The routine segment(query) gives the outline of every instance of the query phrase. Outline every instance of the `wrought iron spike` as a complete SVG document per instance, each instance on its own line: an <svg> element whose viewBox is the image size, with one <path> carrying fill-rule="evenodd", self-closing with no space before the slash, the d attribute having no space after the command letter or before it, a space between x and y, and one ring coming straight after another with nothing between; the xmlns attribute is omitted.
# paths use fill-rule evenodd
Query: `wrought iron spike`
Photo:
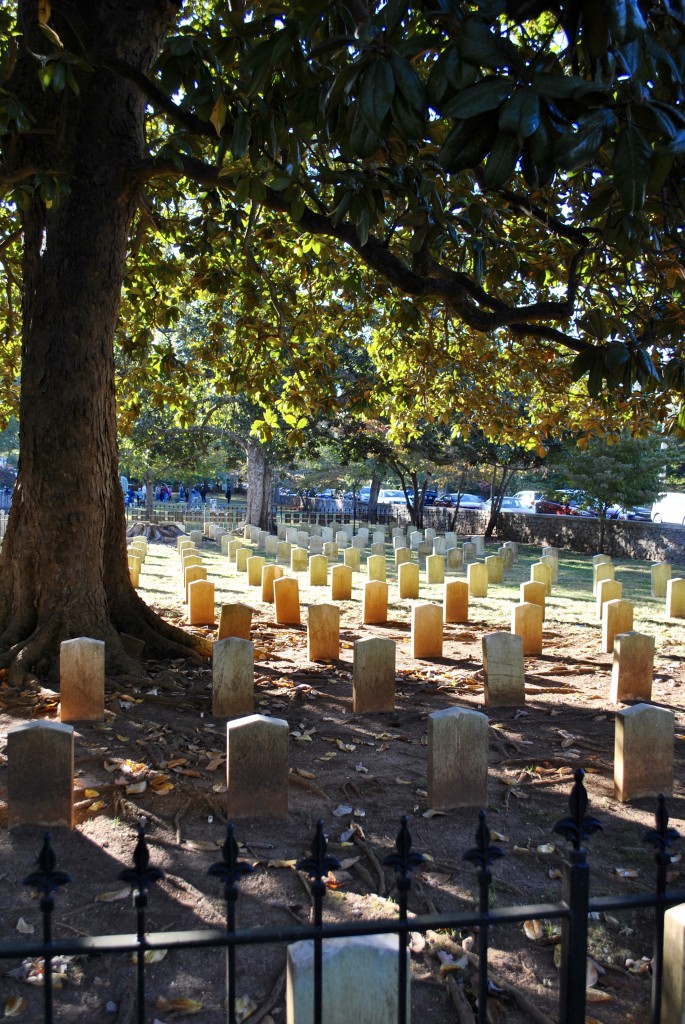
<svg viewBox="0 0 685 1024"><path fill-rule="evenodd" d="M647 831L643 837L643 841L652 845L659 854L668 855L670 845L681 838L680 833L675 829L669 827L669 816L664 795L659 793L656 814L656 827Z"/></svg>
<svg viewBox="0 0 685 1024"><path fill-rule="evenodd" d="M221 879L226 887L234 888L245 875L252 873L254 869L249 862L239 859L239 847L235 838L233 822L228 822L226 832L226 838L222 847L222 860L213 864L208 870L207 874Z"/></svg>
<svg viewBox="0 0 685 1024"><path fill-rule="evenodd" d="M31 886L46 897L55 892L60 887L72 881L71 876L64 872L56 870L56 856L51 844L51 834L48 830L44 835L43 844L37 858L39 869L26 876L22 884Z"/></svg>
<svg viewBox="0 0 685 1024"><path fill-rule="evenodd" d="M162 869L148 866L150 858L145 835L145 828L140 826L138 832L138 838L133 855L134 867L122 870L117 877L121 880L125 881L140 891L146 890L147 886L164 878L165 874Z"/></svg>
<svg viewBox="0 0 685 1024"><path fill-rule="evenodd" d="M315 879L322 879L331 871L340 867L340 863L337 858L327 855L327 841L323 829L323 819L318 819L316 829L311 846L311 856L297 861L296 868L301 871L305 871L309 876Z"/></svg>
<svg viewBox="0 0 685 1024"><path fill-rule="evenodd" d="M382 864L393 868L397 876L403 879L408 879L413 869L425 861L424 855L412 851L413 842L408 827L408 819L405 814L401 819L401 823L395 844L397 852L389 855L383 859Z"/></svg>
<svg viewBox="0 0 685 1024"><path fill-rule="evenodd" d="M572 844L575 850L579 850L583 840L588 838L597 831L603 830L603 826L599 819L586 815L589 802L583 780L585 773L581 767L574 772L574 783L569 798L569 806L571 815L556 822L551 831L560 835Z"/></svg>
<svg viewBox="0 0 685 1024"><path fill-rule="evenodd" d="M465 853L462 859L476 865L480 870L484 870L492 864L495 860L505 856L504 851L500 848L491 844L491 834L487 822L485 810L481 809L479 813L479 820L475 835L477 845Z"/></svg>

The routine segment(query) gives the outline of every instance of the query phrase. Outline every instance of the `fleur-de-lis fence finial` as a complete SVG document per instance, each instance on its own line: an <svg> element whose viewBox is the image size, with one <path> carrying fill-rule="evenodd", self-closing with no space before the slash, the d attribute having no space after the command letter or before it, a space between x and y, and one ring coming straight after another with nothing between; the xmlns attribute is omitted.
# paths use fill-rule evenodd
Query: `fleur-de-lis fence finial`
<svg viewBox="0 0 685 1024"><path fill-rule="evenodd" d="M574 783L569 798L570 815L556 822L551 831L561 835L572 844L575 851L579 851L583 841L599 830L604 830L600 820L586 814L589 801L583 781L585 773L581 767L574 772Z"/></svg>

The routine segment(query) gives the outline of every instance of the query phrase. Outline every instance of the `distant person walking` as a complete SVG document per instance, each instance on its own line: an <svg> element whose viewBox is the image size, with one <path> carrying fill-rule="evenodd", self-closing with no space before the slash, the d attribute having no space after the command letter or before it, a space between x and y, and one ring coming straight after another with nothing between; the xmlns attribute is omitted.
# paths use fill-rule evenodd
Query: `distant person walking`
<svg viewBox="0 0 685 1024"><path fill-rule="evenodd" d="M231 502L232 492L231 488L230 483L227 483L226 488L226 501L228 505Z"/></svg>

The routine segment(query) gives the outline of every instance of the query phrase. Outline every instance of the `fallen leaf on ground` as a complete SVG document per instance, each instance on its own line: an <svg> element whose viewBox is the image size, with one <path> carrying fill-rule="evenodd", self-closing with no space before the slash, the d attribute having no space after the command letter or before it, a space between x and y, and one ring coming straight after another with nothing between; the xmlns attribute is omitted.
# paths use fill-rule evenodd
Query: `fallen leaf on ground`
<svg viewBox="0 0 685 1024"><path fill-rule="evenodd" d="M30 924L22 917L20 917L17 922L16 926L16 930L21 934L27 935L35 933L35 929L34 925Z"/></svg>
<svg viewBox="0 0 685 1024"><path fill-rule="evenodd" d="M422 817L427 818L432 818L438 816L446 816L446 812L439 810L430 808L423 812Z"/></svg>
<svg viewBox="0 0 685 1024"><path fill-rule="evenodd" d="M532 941L537 941L543 938L544 934L544 931L539 921L535 919L533 920L528 920L523 922L523 929L527 938Z"/></svg>
<svg viewBox="0 0 685 1024"><path fill-rule="evenodd" d="M23 997L15 995L10 995L5 1003L4 1010L4 1017L13 1017L18 1015L26 1010L28 1006L27 1000Z"/></svg>
<svg viewBox="0 0 685 1024"><path fill-rule="evenodd" d="M163 1012L178 1014L192 1014L197 1013L204 1009L204 1005L199 1001L187 998L178 998L168 999L159 995L155 1001L155 1007Z"/></svg>
<svg viewBox="0 0 685 1024"><path fill-rule="evenodd" d="M112 902L130 897L131 887L127 886L118 890L117 890L100 893L95 896L95 901L100 902Z"/></svg>

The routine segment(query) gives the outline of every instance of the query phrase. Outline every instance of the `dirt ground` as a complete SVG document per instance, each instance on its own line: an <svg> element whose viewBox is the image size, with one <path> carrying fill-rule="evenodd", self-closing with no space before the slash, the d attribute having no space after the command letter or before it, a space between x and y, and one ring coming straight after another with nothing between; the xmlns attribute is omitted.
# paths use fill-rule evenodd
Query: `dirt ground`
<svg viewBox="0 0 685 1024"><path fill-rule="evenodd" d="M590 559L561 554L559 586L548 603L543 656L526 658L526 708L484 708L480 642L484 633L509 628L510 609L538 551L522 549L513 574L484 601L472 601L469 624L445 626L444 658L416 661L409 656L408 601L394 603L386 626L361 626L358 601L343 603L340 661L314 665L307 660L306 627L275 627L271 609L254 599L255 711L287 719L291 735L288 821L249 818L235 823L243 855L256 869L242 884L237 913L239 927L310 920L310 891L293 863L307 852L318 817L323 819L331 853L344 863L330 880L325 913L330 919L394 915L394 876L379 864L392 849L402 814L407 814L415 848L429 858L416 872L409 905L414 913L476 908L476 873L461 857L474 843L477 808L430 815L426 793L427 715L454 705L485 711L490 723L488 823L505 856L494 865L493 906L560 899L560 869L567 844L550 830L566 814L573 769L584 766L591 810L605 828L588 842L593 895L645 891L653 884L653 854L641 837L654 823L654 799L622 805L613 798L614 715L619 708L608 703L612 655L600 654L600 627L594 618ZM148 927L155 931L223 926L222 886L206 874L225 837L225 723L211 717L211 666L144 661L144 677L108 681L105 722L75 726L77 828L53 830L59 867L75 879L56 895L55 933L64 936L132 932L136 924L130 894L116 876L131 860L140 815L147 819L152 863L167 873L151 894ZM11 690L0 678L0 942L22 938L29 928L40 934L39 902L22 880L32 869L44 830L36 827L6 828L6 733L14 723L58 716L58 693ZM592 993L587 1018L609 1024L645 1021L649 1002L650 911L610 913L591 921ZM658 636L653 701L676 715L675 788L668 804L672 826L682 833L685 816L682 752L685 729L682 625L664 621L663 604L645 597L646 564L623 563L627 595L636 590L636 628ZM223 952L172 952L148 969L149 1021L185 1020L184 1005L208 1024L224 1020ZM557 1020L556 924L550 921L535 937L518 924L492 928L490 964L495 976L523 993L544 1019ZM133 966L128 955L72 959L58 997L58 1020L131 1022ZM461 1020L448 994L447 977L458 983L472 1001L473 956L466 964L454 942L470 947L473 937L465 933L417 935L412 945L412 1014L439 1024ZM373 634L397 641L397 697L395 713L353 715L351 693L353 641ZM284 1024L284 947L248 947L237 953L242 1012L270 1024ZM0 963L0 1014L41 1021L41 994L18 959ZM152 545L146 566L150 591L168 618L182 619L178 582L166 593L162 584L178 564L175 546ZM532 1019L508 992L493 994L493 1019L514 1024ZM207 559L218 569L221 560L215 545L206 543ZM669 876L674 886L684 886L676 861ZM303 603L328 597L303 590ZM224 596L239 593L229 575Z"/></svg>

